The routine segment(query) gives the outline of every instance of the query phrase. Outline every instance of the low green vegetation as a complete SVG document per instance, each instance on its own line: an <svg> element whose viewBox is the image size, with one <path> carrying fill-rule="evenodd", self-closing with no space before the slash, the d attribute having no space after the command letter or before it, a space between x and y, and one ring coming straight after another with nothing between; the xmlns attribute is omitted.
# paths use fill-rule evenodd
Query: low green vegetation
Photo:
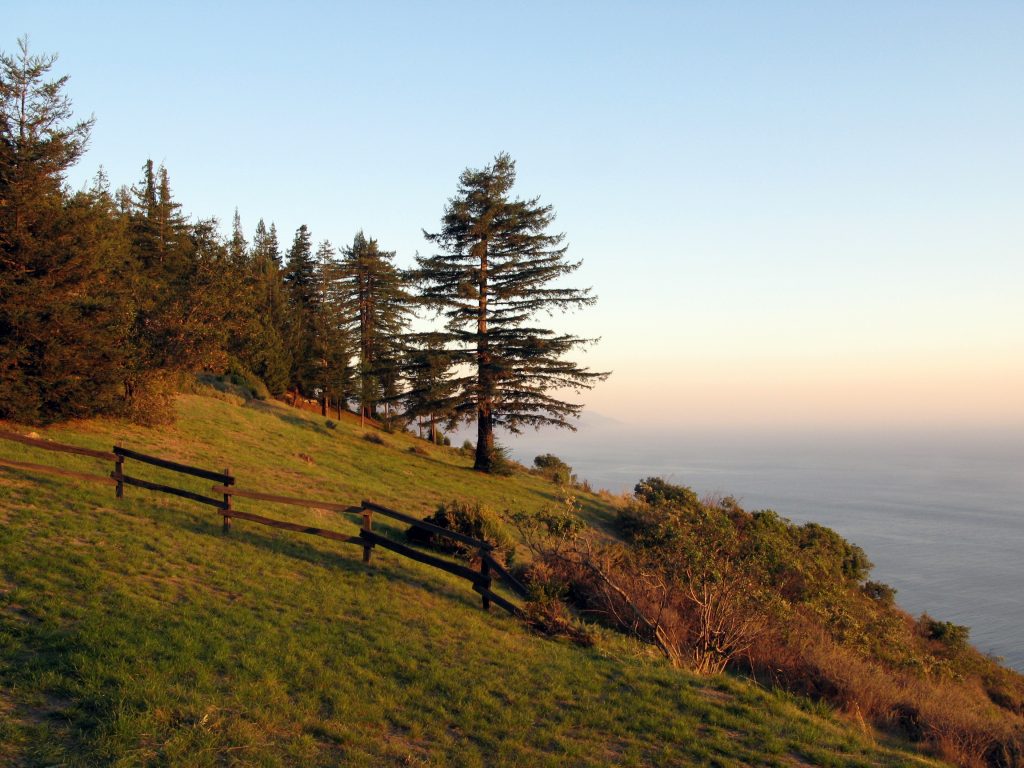
<svg viewBox="0 0 1024 768"><path fill-rule="evenodd" d="M359 548L236 520L229 536L214 509L129 487L118 501L112 488L0 468L0 764L18 766L394 765L647 766L686 765L848 766L933 764L902 742L890 741L821 703L760 687L729 675L702 677L674 668L642 644L602 627L592 627L592 648L543 637L498 609L486 614L464 581L379 549L365 566ZM529 472L494 478L471 470L472 457L397 432L371 444L357 418L343 417L330 429L322 417L260 400L238 405L208 396L179 396L175 425L156 429L115 421L85 421L41 431L43 438L106 450L114 443L209 468L230 467L241 488L355 504L365 498L424 517L454 498L472 500L493 509L547 514L565 504L557 486ZM357 517L236 499L237 509L353 533ZM6 458L105 474L104 462L3 442ZM577 497L586 520L608 526L618 513L609 500L580 491ZM129 461L126 472L209 493L209 481L190 481ZM386 532L400 539L403 526Z"/></svg>
<svg viewBox="0 0 1024 768"><path fill-rule="evenodd" d="M772 511L747 512L732 498L701 499L690 489L650 477L637 484L633 497L618 510L615 527L621 538L608 539L579 524L569 508L560 514L516 515L515 520L536 559L525 577L545 595L564 595L589 614L658 648L672 665L711 675L730 669L754 676L768 685L803 694L924 744L929 750L963 765L1017 766L1024 757L1024 679L970 647L967 628L925 616L916 621L895 606L891 587L866 580L872 566L865 553L830 529L814 523L795 525Z"/></svg>

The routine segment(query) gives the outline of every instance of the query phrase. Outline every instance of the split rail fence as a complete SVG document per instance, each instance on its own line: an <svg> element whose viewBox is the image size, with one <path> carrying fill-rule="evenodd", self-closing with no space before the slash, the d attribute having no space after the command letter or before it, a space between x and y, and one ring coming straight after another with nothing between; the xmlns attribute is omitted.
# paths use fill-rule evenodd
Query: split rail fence
<svg viewBox="0 0 1024 768"><path fill-rule="evenodd" d="M367 500L356 506L242 490L235 487L236 480L228 467L220 472L187 465L116 446L109 452L58 443L0 430L0 438L49 451L77 454L114 463L110 475L89 474L47 465L16 461L0 457L0 466L32 474L43 473L114 486L117 498L123 498L125 485L172 495L215 508L222 517L222 532L229 535L233 520L243 520L285 530L317 536L331 540L361 546L363 562L370 563L374 547L380 547L469 581L481 598L483 609L488 610L492 602L514 615L521 615L520 607L493 591L495 577L503 581L510 590L521 597L527 597L527 589L494 557L493 544L441 527ZM358 533L351 535L238 510L233 503L236 498L360 515L362 523ZM479 570L419 550L373 531L374 514L402 522L426 532L461 544L476 553ZM155 483L125 474L125 465L128 460L215 482L210 496L170 485Z"/></svg>

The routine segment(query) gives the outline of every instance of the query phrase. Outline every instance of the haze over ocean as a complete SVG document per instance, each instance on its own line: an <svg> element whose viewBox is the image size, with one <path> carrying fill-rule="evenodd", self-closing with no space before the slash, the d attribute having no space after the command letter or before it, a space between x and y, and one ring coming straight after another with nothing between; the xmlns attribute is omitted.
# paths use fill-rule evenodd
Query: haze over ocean
<svg viewBox="0 0 1024 768"><path fill-rule="evenodd" d="M538 453L555 452L596 488L629 492L638 480L651 475L694 488L700 494L734 495L748 511L769 508L797 523L814 521L830 527L863 548L875 566L870 577L897 588L897 603L915 617L924 611L936 618L969 626L973 643L983 651L1003 658L1008 665L1024 673L1024 601L1020 598L1024 576L1024 436L1013 431L849 432L701 432L635 430L613 421L596 418L585 422L578 433L529 433L505 440L518 460L529 465Z"/></svg>

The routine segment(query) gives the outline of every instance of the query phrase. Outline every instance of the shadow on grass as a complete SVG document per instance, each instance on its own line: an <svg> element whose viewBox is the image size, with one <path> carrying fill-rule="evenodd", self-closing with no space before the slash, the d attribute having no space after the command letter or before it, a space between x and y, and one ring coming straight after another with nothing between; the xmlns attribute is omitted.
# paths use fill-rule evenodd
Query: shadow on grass
<svg viewBox="0 0 1024 768"><path fill-rule="evenodd" d="M378 563L363 564L361 544L336 542L337 549L323 549L299 538L300 533L273 537L263 534L258 523L235 519L230 534L223 534L218 514L217 520L188 516L177 518L170 514L167 519L183 529L200 535L221 538L227 543L238 542L313 565L328 568L348 574L364 574L378 570L390 580L428 591L466 604L479 606L479 598L473 591L470 583L466 581L464 590L442 581L427 582L379 561L381 555L390 559L404 559L401 555L379 548L373 550L373 558ZM404 544L404 536L395 535L395 528L388 526L377 532L388 531L393 539ZM336 543L326 539L322 539L330 547ZM337 525L330 530L337 530Z"/></svg>
<svg viewBox="0 0 1024 768"><path fill-rule="evenodd" d="M253 409L266 414L272 415L289 425L309 430L321 435L332 435L331 431L323 425L302 417L295 413L290 413L283 406L272 405L262 401L253 400L246 403L244 407Z"/></svg>

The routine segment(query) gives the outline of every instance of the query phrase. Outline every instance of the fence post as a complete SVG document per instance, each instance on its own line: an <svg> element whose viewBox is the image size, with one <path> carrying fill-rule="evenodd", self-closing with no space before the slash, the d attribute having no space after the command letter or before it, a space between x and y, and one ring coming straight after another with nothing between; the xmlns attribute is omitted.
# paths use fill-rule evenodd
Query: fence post
<svg viewBox="0 0 1024 768"><path fill-rule="evenodd" d="M372 510L368 509L364 507L362 514L363 523L362 524L362 529L368 532L372 532ZM368 540L364 543L363 550L363 563L369 563L373 546L372 542Z"/></svg>
<svg viewBox="0 0 1024 768"><path fill-rule="evenodd" d="M492 582L490 574L490 567L487 559L485 550L481 549L479 553L481 566L480 567L481 575L484 577L482 586L486 589L490 589ZM490 605L490 600L488 596L482 593L481 596L482 602L482 606L485 611L489 611Z"/></svg>
<svg viewBox="0 0 1024 768"><path fill-rule="evenodd" d="M223 517L222 533L226 534L230 533L231 527L231 519L230 514L225 514ZM224 505L224 511L230 513L232 506L232 495L226 492L223 496ZM224 473L226 476L230 476L230 468L224 468Z"/></svg>
<svg viewBox="0 0 1024 768"><path fill-rule="evenodd" d="M123 498L124 492L123 473L124 457L116 454L114 473L114 477L117 482L116 489L116 498L120 499ZM121 446L116 444L115 449Z"/></svg>

